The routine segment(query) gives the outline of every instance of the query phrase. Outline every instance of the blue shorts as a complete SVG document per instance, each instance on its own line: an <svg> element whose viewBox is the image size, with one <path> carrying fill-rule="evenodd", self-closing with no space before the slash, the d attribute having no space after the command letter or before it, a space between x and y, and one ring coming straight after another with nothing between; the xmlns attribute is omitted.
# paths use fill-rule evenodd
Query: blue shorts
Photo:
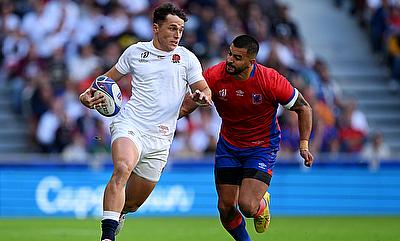
<svg viewBox="0 0 400 241"><path fill-rule="evenodd" d="M278 148L274 149L262 147L240 148L235 147L230 144L220 135L217 146L215 157L215 174L217 183L235 184L239 184L243 178L253 178L261 180L269 185L270 180L272 176L272 172L277 156Z"/></svg>

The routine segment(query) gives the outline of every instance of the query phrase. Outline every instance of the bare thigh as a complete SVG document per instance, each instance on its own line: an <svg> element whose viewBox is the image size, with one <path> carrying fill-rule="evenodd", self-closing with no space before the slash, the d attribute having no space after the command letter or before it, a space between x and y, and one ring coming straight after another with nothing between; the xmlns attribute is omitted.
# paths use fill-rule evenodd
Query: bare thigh
<svg viewBox="0 0 400 241"><path fill-rule="evenodd" d="M136 144L130 139L125 137L121 137L116 139L112 144L112 156L114 167L114 174L120 173L126 176L126 179L128 179L132 171L137 164L139 159L139 154L140 156L139 150Z"/></svg>

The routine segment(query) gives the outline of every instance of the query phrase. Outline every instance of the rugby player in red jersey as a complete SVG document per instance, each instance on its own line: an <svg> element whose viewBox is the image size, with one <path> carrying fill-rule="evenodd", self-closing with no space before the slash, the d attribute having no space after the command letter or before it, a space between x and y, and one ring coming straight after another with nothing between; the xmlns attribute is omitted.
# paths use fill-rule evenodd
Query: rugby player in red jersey
<svg viewBox="0 0 400 241"><path fill-rule="evenodd" d="M265 232L268 228L270 220L269 203L270 196L267 190L269 186L281 138L279 125L277 119L277 111L279 104L292 111L296 112L298 116L300 138L299 149L305 166L310 167L313 161L313 157L308 148L308 142L312 127L312 109L300 92L291 85L288 80L275 70L256 63L256 57L259 47L258 42L252 37L248 35L240 35L233 40L225 61L211 67L205 71L204 76L212 92L212 99L222 120L222 124L215 157L215 178L218 197L218 208L222 224L235 240L246 241L251 240L245 228L245 220L243 215L248 218L253 218L256 231L260 233ZM197 107L190 99L186 98L180 112L180 116L188 114Z"/></svg>

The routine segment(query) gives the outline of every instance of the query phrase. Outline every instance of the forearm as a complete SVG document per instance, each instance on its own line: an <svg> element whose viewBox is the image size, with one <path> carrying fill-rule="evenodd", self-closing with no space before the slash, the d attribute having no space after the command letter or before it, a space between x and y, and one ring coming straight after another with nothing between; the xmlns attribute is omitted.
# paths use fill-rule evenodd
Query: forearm
<svg viewBox="0 0 400 241"><path fill-rule="evenodd" d="M300 154L304 160L304 165L307 167L311 167L313 163L313 156L310 151L309 146L309 140L312 128L312 111L311 106L307 104L303 106L296 111L298 115L299 130L300 136L299 150Z"/></svg>
<svg viewBox="0 0 400 241"><path fill-rule="evenodd" d="M211 90L209 87L206 83L206 81L199 81L199 82L191 86L192 98L197 105L201 106L205 106L212 105L212 100L211 102L212 94ZM203 101L206 100L208 101Z"/></svg>
<svg viewBox="0 0 400 241"><path fill-rule="evenodd" d="M290 110L296 112L298 116L298 122L300 138L299 148L300 150L300 154L304 160L304 165L310 168L313 163L313 156L309 149L309 141L312 129L312 108L304 98L300 92L296 101Z"/></svg>
<svg viewBox="0 0 400 241"><path fill-rule="evenodd" d="M298 121L300 140L300 150L304 150L307 149L308 151L308 141L309 141L312 129L312 109L308 102L305 100L301 93L299 93L298 98L297 98L295 103L294 104L290 109L290 110L295 112L298 116Z"/></svg>
<svg viewBox="0 0 400 241"><path fill-rule="evenodd" d="M186 94L183 102L180 108L178 119L182 118L183 117L188 115L194 111L198 106L195 102L191 99L190 94Z"/></svg>
<svg viewBox="0 0 400 241"><path fill-rule="evenodd" d="M308 150L308 141L309 141L312 129L312 110L310 106L305 105L298 109L296 112L298 116L298 122L300 139L301 143L301 148L303 148L306 146L303 146L306 142L303 141L307 141L307 148Z"/></svg>
<svg viewBox="0 0 400 241"><path fill-rule="evenodd" d="M106 76L117 82L121 79L124 75L119 72L114 65L113 67L104 74Z"/></svg>
<svg viewBox="0 0 400 241"><path fill-rule="evenodd" d="M309 140L311 134L312 128L312 111L311 107L307 106L304 106L301 111L298 112L298 117L299 129L300 139L303 140Z"/></svg>
<svg viewBox="0 0 400 241"><path fill-rule="evenodd" d="M201 90L199 91L202 91L210 101L212 98L212 94L211 89L207 86Z"/></svg>

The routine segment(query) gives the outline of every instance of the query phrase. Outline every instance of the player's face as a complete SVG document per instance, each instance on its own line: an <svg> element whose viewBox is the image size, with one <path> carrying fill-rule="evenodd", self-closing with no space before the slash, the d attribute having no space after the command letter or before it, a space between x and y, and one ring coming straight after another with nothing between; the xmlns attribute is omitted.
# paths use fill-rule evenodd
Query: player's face
<svg viewBox="0 0 400 241"><path fill-rule="evenodd" d="M184 28L184 20L175 15L168 14L164 22L159 24L155 23L153 26L154 38L154 42L155 46L161 50L166 51L171 51L175 49L178 45L182 36Z"/></svg>
<svg viewBox="0 0 400 241"><path fill-rule="evenodd" d="M244 71L252 66L252 62L247 53L247 49L243 48L238 48L236 47L232 44L229 49L228 54L226 58L226 72L231 75L238 75L240 74Z"/></svg>

